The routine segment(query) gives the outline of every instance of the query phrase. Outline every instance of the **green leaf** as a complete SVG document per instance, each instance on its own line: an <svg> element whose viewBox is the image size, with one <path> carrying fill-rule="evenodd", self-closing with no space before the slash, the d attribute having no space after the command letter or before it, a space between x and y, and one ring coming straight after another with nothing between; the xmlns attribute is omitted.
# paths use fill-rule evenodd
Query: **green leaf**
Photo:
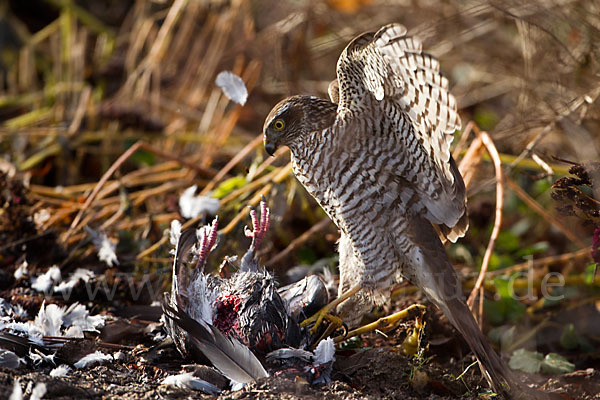
<svg viewBox="0 0 600 400"><path fill-rule="evenodd" d="M501 269L506 268L515 264L517 260L510 254L504 253L500 254L495 252L493 252L489 263L488 270L493 271ZM478 264L481 265L482 258L478 259Z"/></svg>
<svg viewBox="0 0 600 400"><path fill-rule="evenodd" d="M484 310L486 315L493 325L498 325L504 322L505 320L514 321L518 320L526 311L526 307L514 298L504 298L497 301L484 300Z"/></svg>
<svg viewBox="0 0 600 400"><path fill-rule="evenodd" d="M513 322L517 321L520 317L524 315L526 311L526 307L515 299L503 299L505 312L505 315L508 320Z"/></svg>
<svg viewBox="0 0 600 400"><path fill-rule="evenodd" d="M529 351L525 349L519 349L514 352L511 357L509 363L510 368L514 370L518 370L529 373L536 373L540 371L542 363L544 359L541 353Z"/></svg>
<svg viewBox="0 0 600 400"><path fill-rule="evenodd" d="M358 349L365 350L362 348L363 344L363 343L360 337L361 336L356 336L347 340L346 340L339 345L340 350L353 350Z"/></svg>
<svg viewBox="0 0 600 400"><path fill-rule="evenodd" d="M509 230L505 230L500 232L497 239L496 244L496 249L503 250L509 252L515 251L519 249L521 245L521 242L519 238L516 234Z"/></svg>
<svg viewBox="0 0 600 400"><path fill-rule="evenodd" d="M511 284L511 280L506 277L499 277L494 280L494 285L496 288L497 292L501 299L512 299L514 296L514 290Z"/></svg>
<svg viewBox="0 0 600 400"><path fill-rule="evenodd" d="M564 327L561 335L560 342L561 346L567 350L573 350L579 347L579 340L573 324L569 323Z"/></svg>
<svg viewBox="0 0 600 400"><path fill-rule="evenodd" d="M527 256L546 251L550 247L549 242L543 241L533 244L532 246L526 247L516 252L515 257L518 258L524 258Z"/></svg>
<svg viewBox="0 0 600 400"><path fill-rule="evenodd" d="M494 111L486 109L476 108L474 115L474 119L477 124L480 128L480 129L488 131L493 129L498 122L499 118L498 114Z"/></svg>
<svg viewBox="0 0 600 400"><path fill-rule="evenodd" d="M156 157L154 153L149 152L145 150L137 150L131 157L131 159L135 161L136 163L147 166L151 166L155 164L156 162Z"/></svg>
<svg viewBox="0 0 600 400"><path fill-rule="evenodd" d="M484 298L484 312L486 316L489 320L492 325L498 325L503 323L505 319L504 310L503 306L501 305L500 301L492 301Z"/></svg>
<svg viewBox="0 0 600 400"><path fill-rule="evenodd" d="M235 176L224 181L213 191L212 197L219 199L224 197L233 191L246 185L247 182L245 177L241 176Z"/></svg>
<svg viewBox="0 0 600 400"><path fill-rule="evenodd" d="M316 262L318 258L318 257L314 250L308 247L303 247L297 251L297 256L300 263L301 264L310 265Z"/></svg>
<svg viewBox="0 0 600 400"><path fill-rule="evenodd" d="M533 197L537 197L547 193L551 188L552 186L552 180L541 179L534 182L532 188L532 192Z"/></svg>
<svg viewBox="0 0 600 400"><path fill-rule="evenodd" d="M597 265L594 263L592 263L586 266L584 274L585 278L585 283L589 285L593 284L594 280L594 274L596 273Z"/></svg>
<svg viewBox="0 0 600 400"><path fill-rule="evenodd" d="M542 372L550 374L561 374L570 373L574 371L575 365L566 360L563 356L555 353L548 353L541 364L541 368Z"/></svg>
<svg viewBox="0 0 600 400"><path fill-rule="evenodd" d="M564 327L561 335L560 342L561 346L567 350L574 350L578 349L583 352L595 352L595 347L583 336L578 334L575 329L573 324L569 323Z"/></svg>

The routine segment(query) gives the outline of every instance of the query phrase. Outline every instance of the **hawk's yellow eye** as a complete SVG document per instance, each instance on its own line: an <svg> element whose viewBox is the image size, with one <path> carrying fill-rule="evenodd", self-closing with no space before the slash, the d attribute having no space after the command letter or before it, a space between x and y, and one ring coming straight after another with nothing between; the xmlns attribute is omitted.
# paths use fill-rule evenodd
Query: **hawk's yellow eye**
<svg viewBox="0 0 600 400"><path fill-rule="evenodd" d="M280 131L284 129L285 124L283 120L279 119L277 119L273 124L274 129Z"/></svg>

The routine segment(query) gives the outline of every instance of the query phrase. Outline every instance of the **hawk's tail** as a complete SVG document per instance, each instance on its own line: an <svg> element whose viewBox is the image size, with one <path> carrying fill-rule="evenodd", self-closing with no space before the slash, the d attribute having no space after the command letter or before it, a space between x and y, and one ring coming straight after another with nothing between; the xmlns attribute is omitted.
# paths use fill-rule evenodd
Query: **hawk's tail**
<svg viewBox="0 0 600 400"><path fill-rule="evenodd" d="M441 304L436 304L444 313L448 318L452 324L461 334L475 355L482 371L486 379L495 390L504 397L508 399L519 398L518 393L522 390L521 386L523 386L516 378L512 372L492 347L488 340L481 331L465 302L461 299L454 299ZM531 395L522 398L532 399Z"/></svg>
<svg viewBox="0 0 600 400"><path fill-rule="evenodd" d="M443 312L454 327L458 330L473 352L477 359L483 374L490 385L505 398L510 399L517 398L518 388L522 386L514 376L512 372L492 347L488 340L481 331L477 323L463 298L460 282L449 262L445 261L445 268L438 268L438 274L427 271L417 275L419 285L430 300Z"/></svg>
<svg viewBox="0 0 600 400"><path fill-rule="evenodd" d="M464 299L460 281L452 266L444 248L432 226L423 217L413 217L409 225L410 229L404 232L414 244L408 255L411 260L418 261L420 265L414 265L411 272L415 274L409 277L446 316L452 324L461 334L477 358L483 374L492 387L506 399L530 399L545 398L522 384L495 351L479 327Z"/></svg>

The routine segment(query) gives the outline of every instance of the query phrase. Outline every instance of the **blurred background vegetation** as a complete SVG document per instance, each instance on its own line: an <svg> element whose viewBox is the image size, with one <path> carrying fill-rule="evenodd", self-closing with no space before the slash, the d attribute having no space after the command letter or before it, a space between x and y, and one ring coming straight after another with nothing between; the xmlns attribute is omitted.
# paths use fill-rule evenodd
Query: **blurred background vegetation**
<svg viewBox="0 0 600 400"><path fill-rule="evenodd" d="M598 167L589 162L598 159L600 147L600 2L594 0L484 1L439 0L331 0L327 1L205 0L4 0L0 5L0 143L4 211L1 216L2 266L12 272L23 259L41 270L58 263L65 273L83 265L103 275L118 271L151 272L165 289L169 284L170 263L165 230L172 219L179 218L178 198L185 189L196 184L200 194L220 198L221 254L238 253L249 244L242 231L247 221L246 205L257 204L262 193L268 198L273 217L271 233L260 257L286 283L291 267L303 274L311 268L335 268L336 229L290 173L286 149L269 158L262 148L261 131L266 114L279 99L292 94L326 95L329 82L335 78L336 59L351 37L391 22L400 22L424 41L424 48L439 58L444 72L449 78L465 125L470 121L490 134L500 154L506 176L502 228L490 259L486 288L485 321L499 327L496 339L515 349L532 339L542 351L571 351L582 366L597 361L599 290L590 246L598 220ZM482 261L494 223L496 179L488 154L471 172L474 177L468 191L471 226L466 238L448 248L470 291ZM567 285L552 290L564 300L516 299L512 290L527 289L528 281L520 272L532 268L533 294L540 294L540 281L548 272L561 272ZM83 226L105 231L117 244L120 266L108 267L98 262ZM230 101L214 83L217 74L228 69L243 78L250 95L244 107ZM135 152L99 185L100 179L123 153L141 141ZM456 132L460 159L474 136ZM188 223L205 223L213 217L202 215ZM562 177L566 190L551 188ZM25 188L18 189L15 179L25 181ZM514 327L520 323L517 345ZM96 186L99 190L91 202L90 195Z"/></svg>

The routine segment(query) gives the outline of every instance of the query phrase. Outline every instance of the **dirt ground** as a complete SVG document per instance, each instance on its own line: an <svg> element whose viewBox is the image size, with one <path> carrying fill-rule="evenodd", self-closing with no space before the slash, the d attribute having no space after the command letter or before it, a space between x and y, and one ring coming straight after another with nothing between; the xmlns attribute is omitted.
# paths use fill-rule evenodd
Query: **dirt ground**
<svg viewBox="0 0 600 400"><path fill-rule="evenodd" d="M143 399L166 398L176 399L193 398L240 399L317 399L322 398L346 400L357 399L427 399L431 400L454 399L493 399L477 383L482 383L479 376L466 375L464 384L448 377L448 370L456 370L456 366L449 363L442 365L434 363L423 366L416 374L408 360L389 348L379 348L366 351L352 357L339 359L334 368L334 380L327 384L312 386L302 379L295 380L281 377L271 377L247 385L244 389L234 392L226 390L218 396L205 395L190 389L182 389L159 385L160 378L168 371L156 367L127 363L116 363L75 371L66 378L51 378L45 370L34 372L26 370L0 369L0 398L8 398L13 389L13 381L18 378L23 388L30 383L44 382L47 389L45 399L89 398L94 399L108 398ZM561 398L587 400L600 398L600 373L592 369L550 378L542 378L543 388L561 394ZM414 377L411 384L411 370Z"/></svg>
<svg viewBox="0 0 600 400"><path fill-rule="evenodd" d="M172 344L155 345L148 332L161 329L156 323L131 319L117 318L105 326L98 337L70 341L56 352L56 363L73 364L84 355L97 350L115 355L115 360L101 365L72 370L66 377L55 378L48 375L53 366L48 364L42 367L21 367L17 369L0 368L0 398L8 398L13 389L14 381L18 380L24 390L42 381L46 386L45 399L92 398L113 398L144 399L163 398L178 399L191 398L244 399L330 399L493 399L497 397L490 392L466 346L449 325L440 317L440 313L430 306L425 314L427 330L434 335L421 338L427 349L420 357L402 355L401 344L414 322L409 321L384 336L373 332L350 342L337 353L331 376L332 381L326 384L311 385L303 377L275 376L254 382L237 391L230 391L227 380L210 367L192 363L182 359ZM594 367L563 375L519 374L520 379L530 386L558 394L563 399L584 400L600 398L600 374ZM194 375L214 384L224 390L219 396L210 396L191 389L166 386L159 383L167 376L183 371L194 371ZM100 338L108 339L122 344L104 342ZM136 344L129 347L123 343Z"/></svg>

